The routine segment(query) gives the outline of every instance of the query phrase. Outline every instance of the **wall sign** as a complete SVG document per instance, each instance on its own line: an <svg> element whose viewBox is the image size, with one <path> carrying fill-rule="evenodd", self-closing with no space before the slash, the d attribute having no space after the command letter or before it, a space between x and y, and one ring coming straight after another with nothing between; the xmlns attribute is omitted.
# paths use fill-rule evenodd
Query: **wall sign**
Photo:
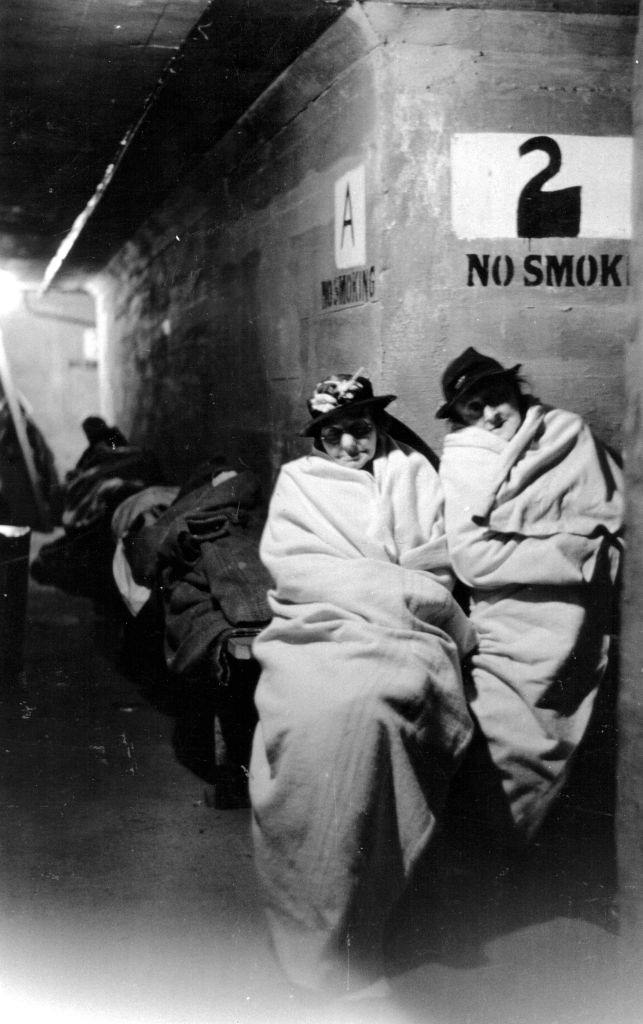
<svg viewBox="0 0 643 1024"><path fill-rule="evenodd" d="M339 275L321 282L321 306L323 310L363 303L375 299L375 266L368 268L363 268Z"/></svg>
<svg viewBox="0 0 643 1024"><path fill-rule="evenodd" d="M631 203L633 147L632 138L594 136L503 133L453 134L451 142L451 210L453 231L459 239L486 238L603 238L626 239L632 236Z"/></svg>
<svg viewBox="0 0 643 1024"><path fill-rule="evenodd" d="M366 218L365 165L360 165L337 179L334 188L334 255L336 268L342 272L334 275L321 282L321 309L325 311L372 301L375 296L375 266L366 266Z"/></svg>
<svg viewBox="0 0 643 1024"><path fill-rule="evenodd" d="M621 287L630 284L628 256L621 253L561 254L531 252L522 258L517 259L510 254L478 253L465 253L466 263L466 282L467 286L504 287L517 284L532 287L544 286L549 288L574 287Z"/></svg>
<svg viewBox="0 0 643 1024"><path fill-rule="evenodd" d="M338 270L364 265L366 258L366 232L365 171L364 164L348 172L336 181L334 192L335 220L335 263Z"/></svg>

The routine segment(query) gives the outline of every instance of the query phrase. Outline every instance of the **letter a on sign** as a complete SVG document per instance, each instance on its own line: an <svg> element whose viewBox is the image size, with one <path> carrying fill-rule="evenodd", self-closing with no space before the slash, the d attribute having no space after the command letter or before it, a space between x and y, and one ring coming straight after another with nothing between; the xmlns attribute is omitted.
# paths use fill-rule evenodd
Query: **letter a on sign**
<svg viewBox="0 0 643 1024"><path fill-rule="evenodd" d="M343 269L364 264L366 259L365 236L365 170L363 164L337 179L335 186L335 261L337 268Z"/></svg>

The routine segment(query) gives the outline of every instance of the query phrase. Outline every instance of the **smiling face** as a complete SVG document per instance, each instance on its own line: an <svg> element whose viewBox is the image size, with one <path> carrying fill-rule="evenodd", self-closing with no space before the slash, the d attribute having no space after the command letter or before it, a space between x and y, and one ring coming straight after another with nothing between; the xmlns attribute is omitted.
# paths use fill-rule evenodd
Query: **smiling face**
<svg viewBox="0 0 643 1024"><path fill-rule="evenodd" d="M356 469L363 469L371 462L375 455L378 437L377 427L370 413L366 412L359 415L346 413L335 418L321 429L320 442L323 449L329 457L340 464Z"/></svg>
<svg viewBox="0 0 643 1024"><path fill-rule="evenodd" d="M467 426L475 425L505 440L511 439L518 429L522 421L518 389L512 382L502 380L486 384L482 382L468 392L467 396L455 403L455 409L459 418Z"/></svg>

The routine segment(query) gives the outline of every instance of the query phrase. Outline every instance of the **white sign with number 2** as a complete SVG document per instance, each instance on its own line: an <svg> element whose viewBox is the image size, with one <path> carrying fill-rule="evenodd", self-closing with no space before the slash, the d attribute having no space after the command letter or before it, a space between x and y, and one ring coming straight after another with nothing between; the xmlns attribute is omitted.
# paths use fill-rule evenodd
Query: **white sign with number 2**
<svg viewBox="0 0 643 1024"><path fill-rule="evenodd" d="M633 143L630 137L497 133L453 134L451 142L451 200L452 228L457 238L542 238L549 237L630 238L632 234L632 175Z"/></svg>

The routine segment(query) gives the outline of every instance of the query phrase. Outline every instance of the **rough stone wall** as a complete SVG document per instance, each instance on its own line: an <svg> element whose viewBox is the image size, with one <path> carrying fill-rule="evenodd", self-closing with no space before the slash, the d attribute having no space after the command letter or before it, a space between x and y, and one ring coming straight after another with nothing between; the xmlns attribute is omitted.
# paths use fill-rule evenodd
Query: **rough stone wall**
<svg viewBox="0 0 643 1024"><path fill-rule="evenodd" d="M607 440L619 444L623 393L622 360L625 343L631 332L626 267L629 243L626 239L477 237L475 232L486 197L474 195L481 178L475 167L464 167L470 189L470 237L458 238L451 213L456 171L450 149L454 135L475 136L491 133L516 148L520 136L629 136L631 132L630 90L635 19L579 14L517 10L434 9L366 4L372 26L387 42L389 79L384 123L396 144L388 146L385 177L389 188L386 285L382 289L385 373L404 397L404 411L427 435L439 397L437 374L447 361L470 344L510 364L520 362L534 392L549 402L585 414ZM582 286L577 275L580 259L581 276L601 255L620 256L618 281ZM547 259L554 256L570 269L547 286ZM469 268L469 256L489 260L487 283ZM489 166L502 188L504 152L498 151L495 165ZM529 256L534 274L525 273L524 262ZM561 173L547 188L563 184ZM475 149L471 161L484 157Z"/></svg>
<svg viewBox="0 0 643 1024"><path fill-rule="evenodd" d="M536 10L544 4L385 4L374 1L352 7L307 53L303 54L122 251L96 286L105 352L105 384L122 427L156 448L176 478L206 455L221 449L272 475L282 461L303 450L294 433L305 416L303 395L325 371L366 368L377 385L401 396L393 410L438 447L443 431L432 415L439 401L439 375L448 360L469 343L523 366L534 390L547 400L583 412L607 440L619 444L623 396L622 353L631 328L626 273L628 238L459 237L453 226L453 136L489 135L626 136L631 134L630 89L635 18L581 13L596 4L563 4L567 12ZM558 260L550 282L524 284L524 259L548 254ZM354 263L336 258L334 232L344 214L342 242L365 221ZM487 284L472 269L471 258L487 262ZM363 173L363 215L360 206L359 173ZM349 181L352 207L343 206Z"/></svg>
<svg viewBox="0 0 643 1024"><path fill-rule="evenodd" d="M619 711L618 815L617 824L623 990L632 993L639 1015L643 993L640 965L643 936L643 767L641 759L643 740L643 597L643 237L643 83L640 70L643 59L643 39L639 30L637 49L638 60L634 107L636 152L635 225L637 229L634 256L636 310L638 315L637 331L627 349L626 366L627 394L626 441L627 513L627 548L622 615L623 630Z"/></svg>
<svg viewBox="0 0 643 1024"><path fill-rule="evenodd" d="M72 468L86 445L86 439L81 428L81 422L87 415L101 413L98 382L98 372L95 362L86 358L83 334L93 325L94 307L89 295L51 293L43 299L36 299L35 289L19 310L3 318L3 339L14 387L26 398L33 410L33 414L51 449L60 475Z"/></svg>
<svg viewBox="0 0 643 1024"><path fill-rule="evenodd" d="M302 58L211 154L186 186L112 262L108 274L95 282L98 314L106 344L106 385L113 398L114 417L135 436L156 447L170 475L179 479L197 462L218 450L240 458L270 478L274 468L304 448L293 435L306 418L302 392L323 370L351 366L360 359L379 377L380 305L374 302L356 304L333 318L320 316L320 282L332 275L333 183L344 167L375 152L377 66L382 60L378 45L358 7Z"/></svg>

